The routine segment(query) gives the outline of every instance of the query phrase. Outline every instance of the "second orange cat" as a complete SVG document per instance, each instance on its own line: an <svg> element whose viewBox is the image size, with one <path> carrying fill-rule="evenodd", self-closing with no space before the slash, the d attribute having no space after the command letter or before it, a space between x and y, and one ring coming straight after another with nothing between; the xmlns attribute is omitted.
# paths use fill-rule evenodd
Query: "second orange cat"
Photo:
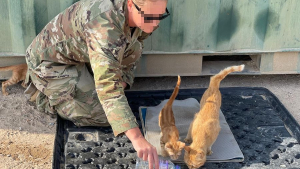
<svg viewBox="0 0 300 169"><path fill-rule="evenodd" d="M241 71L244 69L244 65L239 66L235 66L229 67L223 70L219 73L211 77L209 87L204 93L201 99L200 104L200 110L195 116L193 121L190 126L188 133L185 140L186 143L191 143L190 146L185 146L185 151L184 160L187 165L190 169L196 169L203 165L206 161L206 155L211 155L212 153L211 148L213 144L216 140L219 134L220 130L219 113L221 105L221 94L219 90L220 81L225 78L229 73L237 71Z"/></svg>
<svg viewBox="0 0 300 169"><path fill-rule="evenodd" d="M27 65L25 62L24 64L12 65L13 66L0 67L0 71L12 71L12 77L6 81L2 82L2 94L6 96L8 95L8 92L6 91L6 87L17 83L21 81L23 81L22 86L25 87L26 87L25 82L24 84L25 80L27 71Z"/></svg>
<svg viewBox="0 0 300 169"><path fill-rule="evenodd" d="M162 156L166 157L167 156L171 156L169 157L173 160L179 159L178 158L181 154L181 152L185 145L183 142L178 141L179 139L179 133L177 128L175 125L175 120L172 108L173 103L178 93L180 84L181 82L180 76L178 76L178 81L176 86L170 98L166 104L160 112L159 117L159 125L161 129L160 145L161 145Z"/></svg>

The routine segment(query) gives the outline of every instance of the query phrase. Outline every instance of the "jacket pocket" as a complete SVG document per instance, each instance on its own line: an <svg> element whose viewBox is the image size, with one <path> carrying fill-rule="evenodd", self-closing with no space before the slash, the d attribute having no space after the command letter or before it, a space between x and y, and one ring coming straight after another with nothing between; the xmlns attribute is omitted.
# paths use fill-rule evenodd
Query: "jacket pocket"
<svg viewBox="0 0 300 169"><path fill-rule="evenodd" d="M72 100L74 98L76 89L76 85L78 81L78 72L76 66L77 65L65 65L47 61L43 61L33 72L37 75L35 83L36 87L48 97L50 105L53 106L57 105L63 102Z"/></svg>

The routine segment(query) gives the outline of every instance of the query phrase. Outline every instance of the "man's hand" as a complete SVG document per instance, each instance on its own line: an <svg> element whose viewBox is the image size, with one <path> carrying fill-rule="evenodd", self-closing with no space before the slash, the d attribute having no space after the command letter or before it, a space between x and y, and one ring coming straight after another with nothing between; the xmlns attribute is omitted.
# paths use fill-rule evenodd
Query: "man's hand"
<svg viewBox="0 0 300 169"><path fill-rule="evenodd" d="M128 130L125 132L126 136L130 139L132 143L134 148L137 152L138 157L143 159L144 161L148 161L149 167L149 169L153 169L153 164L155 164L155 169L158 169L159 167L159 161L157 153L156 148L149 143L143 136L140 131L139 128L134 128L129 130Z"/></svg>

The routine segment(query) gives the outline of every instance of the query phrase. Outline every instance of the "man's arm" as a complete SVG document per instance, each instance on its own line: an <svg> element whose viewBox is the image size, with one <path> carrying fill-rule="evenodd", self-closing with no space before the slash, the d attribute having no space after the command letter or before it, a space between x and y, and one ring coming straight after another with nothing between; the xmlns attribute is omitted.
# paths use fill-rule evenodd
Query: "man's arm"
<svg viewBox="0 0 300 169"><path fill-rule="evenodd" d="M85 34L88 47L91 66L94 73L95 87L100 101L108 119L108 121L111 125L115 136L116 136L124 132L131 141L139 157L149 161L150 168L155 162L155 168L159 168L159 162L156 150L151 144L147 142L139 130L138 125L129 105L124 93L124 85L122 77L123 73L121 69L121 60L122 60L126 45L126 39L122 32L112 23L110 19L103 19L102 17L98 17L86 24L86 29Z"/></svg>
<svg viewBox="0 0 300 169"><path fill-rule="evenodd" d="M94 74L95 86L99 99L106 114L108 121L111 125L115 135L118 135L132 128L138 127L135 117L132 112L124 93L122 82L123 82L122 76L123 74L120 63L122 59L126 45L126 40L123 34L122 30L120 30L112 23L110 23L111 19L103 19L108 15L97 17L85 25L85 29L86 28L85 32L91 66Z"/></svg>

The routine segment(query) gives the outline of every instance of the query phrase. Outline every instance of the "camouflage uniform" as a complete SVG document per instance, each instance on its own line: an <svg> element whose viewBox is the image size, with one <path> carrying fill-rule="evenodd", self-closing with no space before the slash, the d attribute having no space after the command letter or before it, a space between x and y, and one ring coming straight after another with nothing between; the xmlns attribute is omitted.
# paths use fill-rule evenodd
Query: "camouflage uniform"
<svg viewBox="0 0 300 169"><path fill-rule="evenodd" d="M58 15L48 24L44 28L33 41L26 51L26 61L29 67L26 82L30 84L29 88L36 88L39 92L36 99L37 108L42 111L52 114L56 112L62 117L72 121L79 126L104 126L111 125L116 136L125 131L138 126L135 118L127 102L121 82L126 82L130 87L133 83L134 76L133 72L141 55L142 49L142 41L150 35L137 28L131 31L126 19L127 11L127 0L83 0L74 4Z"/></svg>

